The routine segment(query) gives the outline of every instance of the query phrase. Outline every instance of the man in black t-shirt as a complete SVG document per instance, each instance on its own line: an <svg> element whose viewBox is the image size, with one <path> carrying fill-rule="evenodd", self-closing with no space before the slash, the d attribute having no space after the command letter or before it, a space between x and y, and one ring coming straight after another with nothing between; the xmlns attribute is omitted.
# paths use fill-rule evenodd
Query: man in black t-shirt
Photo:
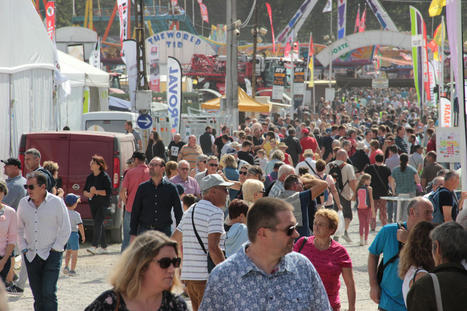
<svg viewBox="0 0 467 311"><path fill-rule="evenodd" d="M242 144L242 150L240 151L238 151L237 155L239 159L247 162L251 165L254 165L254 158L251 153L252 145L253 145L252 142L248 141L244 141Z"/></svg>
<svg viewBox="0 0 467 311"><path fill-rule="evenodd" d="M375 210L375 215L371 217L370 222L371 231L375 231L376 227L376 215L378 208L380 212L379 216L382 226L386 225L388 221L388 215L389 217L389 222L392 222L393 218L392 216L393 214L392 210L387 212L386 207L387 201L380 198L389 194L389 189L394 189L394 180L391 174L391 170L383 163L384 159L383 155L379 154L375 156L375 164L370 165L365 169L365 173L371 175L371 186L373 190L373 194Z"/></svg>
<svg viewBox="0 0 467 311"><path fill-rule="evenodd" d="M185 142L181 141L181 137L179 133L178 133L176 134L175 134L173 139L169 144L168 146L169 158L172 162L173 161L177 162L178 156L179 153L181 149L185 144ZM148 159L149 161L152 159Z"/></svg>
<svg viewBox="0 0 467 311"><path fill-rule="evenodd" d="M451 221L455 221L460 208L462 208L466 196L465 192L462 193L460 202L458 199L454 191L458 188L460 180L459 176L456 171L451 170L446 173L444 180L444 186L437 190L439 193L439 202L438 206L434 206L433 221L434 223L438 223ZM440 214L441 217L436 216Z"/></svg>
<svg viewBox="0 0 467 311"><path fill-rule="evenodd" d="M222 142L222 137L223 135L227 135L230 141L232 142L233 140L229 135L230 130L229 129L227 126L223 126L221 129L221 135L216 138L214 142L215 148L215 152L213 153L219 157L220 157L222 148L223 148L224 144L223 140Z"/></svg>
<svg viewBox="0 0 467 311"><path fill-rule="evenodd" d="M212 128L209 126L208 125L205 129L205 133L203 133L200 137L200 145L202 149L203 153L203 154L210 155L212 154Z"/></svg>

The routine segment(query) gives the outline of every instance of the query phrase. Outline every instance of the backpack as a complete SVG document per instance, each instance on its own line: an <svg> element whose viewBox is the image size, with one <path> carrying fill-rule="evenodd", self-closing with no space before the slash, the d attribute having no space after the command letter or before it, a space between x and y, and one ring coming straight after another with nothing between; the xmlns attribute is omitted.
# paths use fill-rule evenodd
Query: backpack
<svg viewBox="0 0 467 311"><path fill-rule="evenodd" d="M367 186L364 186L357 189L356 201L356 205L358 209L366 209L370 207L370 200L368 188Z"/></svg>
<svg viewBox="0 0 467 311"><path fill-rule="evenodd" d="M330 163L329 168L329 174L334 178L336 185L337 190L340 192L342 192L345 186L348 182L348 179L345 183L343 182L342 171L341 173L342 168L347 164L345 163L344 163L341 165L340 166L335 163Z"/></svg>
<svg viewBox="0 0 467 311"><path fill-rule="evenodd" d="M324 204L328 201L329 193L328 186L325 191L316 199L318 204ZM328 175L326 173L322 178L317 175L321 180L326 181L326 179Z"/></svg>
<svg viewBox="0 0 467 311"><path fill-rule="evenodd" d="M450 191L445 188L441 187L435 191L429 194L428 198L432 204L434 209L433 214L433 218L432 222L435 224L440 224L444 222L444 217L442 209L439 202L439 198L440 192L445 191L443 192Z"/></svg>

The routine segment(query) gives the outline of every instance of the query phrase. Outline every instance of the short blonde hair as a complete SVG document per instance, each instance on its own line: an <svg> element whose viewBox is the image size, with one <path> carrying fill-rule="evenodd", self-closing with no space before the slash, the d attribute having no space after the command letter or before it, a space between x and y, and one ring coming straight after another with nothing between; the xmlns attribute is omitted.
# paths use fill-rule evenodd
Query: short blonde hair
<svg viewBox="0 0 467 311"><path fill-rule="evenodd" d="M315 214L315 220L317 216L321 216L326 218L328 220L329 224L329 228L333 230L332 234L334 234L337 229L339 221L339 219L338 215L336 211L330 209L322 208L323 209L319 209Z"/></svg>
<svg viewBox="0 0 467 311"><path fill-rule="evenodd" d="M220 164L224 167L228 167L236 169L238 165L237 166L237 161L236 161L234 156L230 154L225 154L225 155L221 157Z"/></svg>
<svg viewBox="0 0 467 311"><path fill-rule="evenodd" d="M260 180L252 179L248 179L243 183L242 187L242 191L244 200L251 202L255 201L254 200L254 194L256 193L264 190L264 185Z"/></svg>
<svg viewBox="0 0 467 311"><path fill-rule="evenodd" d="M281 150L277 149L278 150L274 150L271 155L271 160L275 159L280 161L284 161L285 160L285 156L283 152Z"/></svg>
<svg viewBox="0 0 467 311"><path fill-rule="evenodd" d="M54 175L56 171L57 173L59 169L59 166L57 162L51 161L44 161L43 163L43 167L51 173L51 175Z"/></svg>
<svg viewBox="0 0 467 311"><path fill-rule="evenodd" d="M162 247L169 246L173 247L178 257L178 251L177 242L168 238L166 235L158 231L151 230L145 232L137 237L123 253L116 265L110 277L110 283L113 287L115 291L131 299L135 298L140 292L142 284L143 276L152 260L157 256ZM180 283L177 278L177 273L175 273L174 281L171 290Z"/></svg>

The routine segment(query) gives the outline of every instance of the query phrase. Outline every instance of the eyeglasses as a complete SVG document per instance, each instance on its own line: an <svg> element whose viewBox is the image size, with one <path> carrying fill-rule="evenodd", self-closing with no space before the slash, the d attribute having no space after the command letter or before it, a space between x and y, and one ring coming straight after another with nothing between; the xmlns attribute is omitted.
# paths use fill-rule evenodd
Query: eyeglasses
<svg viewBox="0 0 467 311"><path fill-rule="evenodd" d="M240 171L239 174L242 175L247 175L247 171Z"/></svg>
<svg viewBox="0 0 467 311"><path fill-rule="evenodd" d="M171 264L175 267L173 268L179 268L181 263L181 258L179 257L172 258L166 257L164 257L159 260L153 260L159 264L160 268L165 269L169 268Z"/></svg>
<svg viewBox="0 0 467 311"><path fill-rule="evenodd" d="M26 189L32 190L36 187L35 186L34 184L29 185L25 184L24 187L24 189L28 190Z"/></svg>
<svg viewBox="0 0 467 311"><path fill-rule="evenodd" d="M211 163L208 165L212 167L217 167L218 165L219 164Z"/></svg>

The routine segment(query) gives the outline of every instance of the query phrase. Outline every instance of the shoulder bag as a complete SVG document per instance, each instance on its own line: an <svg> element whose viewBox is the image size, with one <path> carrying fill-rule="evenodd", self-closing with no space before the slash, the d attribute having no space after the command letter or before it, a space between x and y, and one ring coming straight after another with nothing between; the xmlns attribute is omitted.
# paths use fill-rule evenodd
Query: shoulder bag
<svg viewBox="0 0 467 311"><path fill-rule="evenodd" d="M443 311L443 309L441 293L438 277L433 273L429 273L429 274L432 279L433 284L434 288L436 305L437 307L437 311Z"/></svg>
<svg viewBox="0 0 467 311"><path fill-rule="evenodd" d="M210 273L215 266L215 265L210 256L208 251L206 249L196 229L194 221L194 215L196 204L193 206L192 215L192 222L193 230L200 245L203 251L207 256L207 265L208 273Z"/></svg>
<svg viewBox="0 0 467 311"><path fill-rule="evenodd" d="M384 256L381 260L378 265L377 270L377 283L380 284L381 284L383 277L384 271L388 265L392 263L398 258L403 245L400 241L399 243L399 247L398 252L385 263L384 262ZM397 224L399 230L402 226L402 224L400 223ZM396 239L397 237L397 230L396 232Z"/></svg>

